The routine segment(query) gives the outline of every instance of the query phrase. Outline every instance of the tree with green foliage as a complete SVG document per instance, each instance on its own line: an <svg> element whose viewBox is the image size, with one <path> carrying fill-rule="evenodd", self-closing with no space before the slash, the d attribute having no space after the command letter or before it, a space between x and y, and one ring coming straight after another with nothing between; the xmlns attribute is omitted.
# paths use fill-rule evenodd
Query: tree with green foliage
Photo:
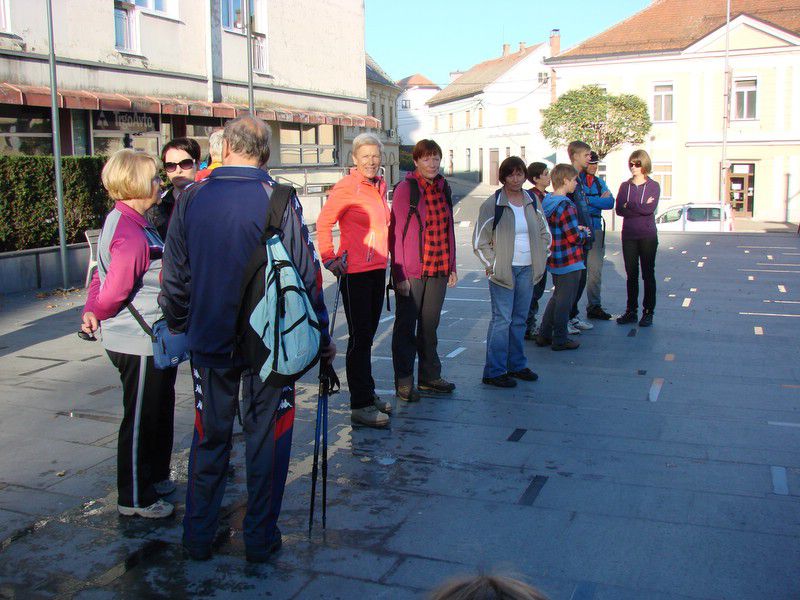
<svg viewBox="0 0 800 600"><path fill-rule="evenodd" d="M553 147L564 147L576 139L588 143L601 159L624 144L641 144L652 126L646 102L636 95L631 94L611 95L597 85L589 85L567 92L559 97L557 101L542 111L543 120L541 126L541 133Z"/></svg>

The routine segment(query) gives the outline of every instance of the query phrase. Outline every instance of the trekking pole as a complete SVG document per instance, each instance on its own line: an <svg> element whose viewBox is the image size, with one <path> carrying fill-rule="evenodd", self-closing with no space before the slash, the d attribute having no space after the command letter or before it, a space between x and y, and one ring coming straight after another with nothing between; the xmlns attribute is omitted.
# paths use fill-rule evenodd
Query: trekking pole
<svg viewBox="0 0 800 600"><path fill-rule="evenodd" d="M321 364L319 375L319 390L315 432L314 456L312 470L312 485L309 518L309 538L312 531L317 479L318 473L320 442L321 437L323 450L322 463L322 516L323 530L326 526L327 478L327 455L328 401L330 378L325 372L326 364ZM333 338L341 288L341 277L337 277L337 286L329 332L331 339ZM346 251L343 256L343 263L346 269Z"/></svg>

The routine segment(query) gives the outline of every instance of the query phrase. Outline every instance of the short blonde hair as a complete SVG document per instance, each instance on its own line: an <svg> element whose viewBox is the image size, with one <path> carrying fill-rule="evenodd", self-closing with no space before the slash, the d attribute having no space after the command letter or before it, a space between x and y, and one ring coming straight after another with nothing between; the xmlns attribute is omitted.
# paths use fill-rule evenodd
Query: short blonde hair
<svg viewBox="0 0 800 600"><path fill-rule="evenodd" d="M629 163L635 160L641 161L641 170L644 175L649 175L652 171L652 163L651 159L649 155L645 150L640 149L634 151L629 158Z"/></svg>
<svg viewBox="0 0 800 600"><path fill-rule="evenodd" d="M222 157L224 134L224 130L218 130L211 133L209 137L209 151L212 161L221 162Z"/></svg>
<svg viewBox="0 0 800 600"><path fill-rule="evenodd" d="M110 197L115 200L122 200L141 199L151 197L153 181L160 167L160 160L152 154L131 149L123 149L114 153L104 165L101 176L102 182Z"/></svg>
<svg viewBox="0 0 800 600"><path fill-rule="evenodd" d="M551 185L554 190L562 187L567 182L577 177L578 173L576 169L572 165L563 163L555 166L550 174L551 178Z"/></svg>
<svg viewBox="0 0 800 600"><path fill-rule="evenodd" d="M547 600L547 596L520 580L505 575L479 575L459 578L450 581L437 588L430 596L430 600Z"/></svg>
<svg viewBox="0 0 800 600"><path fill-rule="evenodd" d="M355 137L352 143L352 154L355 155L358 150L363 146L377 146L382 153L383 149L383 144L377 136L369 132L365 132Z"/></svg>

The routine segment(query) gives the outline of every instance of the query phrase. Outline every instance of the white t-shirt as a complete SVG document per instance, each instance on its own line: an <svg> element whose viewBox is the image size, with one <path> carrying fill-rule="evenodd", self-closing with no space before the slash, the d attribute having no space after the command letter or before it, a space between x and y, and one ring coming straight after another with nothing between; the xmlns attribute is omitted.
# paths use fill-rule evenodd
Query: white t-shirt
<svg viewBox="0 0 800 600"><path fill-rule="evenodd" d="M525 217L524 206L519 206L509 203L510 207L513 211L515 223L515 234L514 253L512 259L512 266L527 266L532 264L530 246L530 241L527 222Z"/></svg>

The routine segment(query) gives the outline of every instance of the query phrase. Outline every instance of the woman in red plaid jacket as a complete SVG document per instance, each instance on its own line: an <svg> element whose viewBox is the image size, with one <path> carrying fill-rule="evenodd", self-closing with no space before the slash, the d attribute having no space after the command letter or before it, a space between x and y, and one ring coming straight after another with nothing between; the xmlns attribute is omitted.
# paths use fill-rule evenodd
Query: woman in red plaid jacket
<svg viewBox="0 0 800 600"><path fill-rule="evenodd" d="M439 172L442 155L441 148L434 140L423 139L416 144L412 156L416 169L397 186L393 197L389 237L389 244L392 255L392 272L397 304L392 343L392 349L396 394L403 401L410 402L419 400L419 391L434 394L450 394L456 386L441 377L441 364L437 350L438 343L437 332L442 307L447 287L454 287L457 283L455 238L452 207L448 184ZM414 385L414 360L418 357L417 389ZM412 207L412 193L418 201L415 211Z"/></svg>

